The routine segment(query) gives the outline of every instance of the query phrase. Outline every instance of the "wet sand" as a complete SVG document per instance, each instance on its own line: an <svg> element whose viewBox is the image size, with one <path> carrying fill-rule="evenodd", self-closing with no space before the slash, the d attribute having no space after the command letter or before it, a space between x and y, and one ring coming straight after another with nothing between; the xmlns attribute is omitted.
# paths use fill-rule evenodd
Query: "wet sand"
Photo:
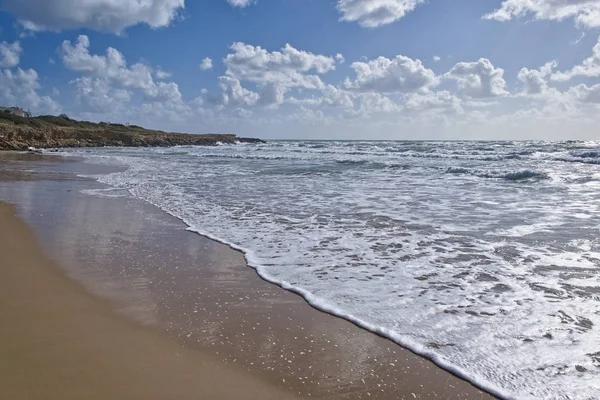
<svg viewBox="0 0 600 400"><path fill-rule="evenodd" d="M148 329L113 314L109 303L93 297L63 275L59 269L43 255L29 227L14 216L14 208L0 202L0 253L2 257L0 268L0 344L0 398L5 399L223 399L245 398L260 399L266 398L275 399L287 398L291 395L262 382L246 372L227 366L215 358L183 347L163 334Z"/></svg>
<svg viewBox="0 0 600 400"><path fill-rule="evenodd" d="M108 320L125 325L137 335L143 333L189 353L189 363L199 362L200 367L191 366L193 372L203 379L202 364L218 364L224 375L243 372L250 383L266 389L286 391L279 398L290 398L295 395L307 398L350 399L370 398L383 399L441 398L446 399L486 399L491 397L419 356L348 322L313 309L300 297L263 281L246 264L242 254L224 245L187 231L180 221L147 204L131 198L127 193L110 189L91 180L78 178L60 180L0 182L0 199L14 203L23 218L34 227L36 236L47 254L71 277L100 298L109 299L109 306L104 305L102 318L92 314L89 323ZM41 165L36 162L36 176L74 171L81 173L98 172L97 168L77 162ZM143 364L166 370L175 369L161 365L170 361L146 352ZM1 318L5 321L21 317L22 323L35 324L40 314L26 314L36 309ZM37 379L36 372L26 373L26 367L35 353L27 348L23 351L23 379ZM87 293L66 278L63 283L83 296ZM232 394L229 398L252 398L253 391ZM71 386L70 372L66 370L61 386ZM89 331L69 332L70 337L89 336ZM0 362L4 377L13 369ZM16 289L23 298L28 295L28 288ZM180 393L191 393L183 390L173 394L174 398L187 398ZM111 353L103 354L102 362L110 363ZM56 276L62 276L54 266L47 266ZM116 350L113 361L117 362L122 355ZM13 337L1 340L6 344L18 339ZM18 295L12 292L2 304ZM210 373L206 376L210 387L213 377ZM64 313L60 318L69 319L72 313ZM96 361L90 356L84 365ZM121 339L121 332L110 337ZM145 377L133 376L142 382ZM129 371L120 371L126 377Z"/></svg>

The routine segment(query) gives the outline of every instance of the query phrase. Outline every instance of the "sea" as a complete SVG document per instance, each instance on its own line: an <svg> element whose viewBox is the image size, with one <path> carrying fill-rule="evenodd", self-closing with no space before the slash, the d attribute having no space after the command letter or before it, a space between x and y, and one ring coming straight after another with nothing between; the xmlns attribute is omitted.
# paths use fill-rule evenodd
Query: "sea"
<svg viewBox="0 0 600 400"><path fill-rule="evenodd" d="M89 162L121 166L121 172L93 176L109 186L106 195L119 188L186 222L189 230L227 244L243 252L248 263L265 280L302 295L311 306L349 320L366 329L386 337L500 397L510 399L600 399L600 142L350 141L272 141L265 144L245 144L198 147L71 149L64 154L86 158Z"/></svg>

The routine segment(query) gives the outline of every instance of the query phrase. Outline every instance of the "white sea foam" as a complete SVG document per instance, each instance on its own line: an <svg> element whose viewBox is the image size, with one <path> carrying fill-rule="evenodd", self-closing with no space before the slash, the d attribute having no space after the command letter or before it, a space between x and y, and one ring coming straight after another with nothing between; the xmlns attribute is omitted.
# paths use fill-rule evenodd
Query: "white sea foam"
<svg viewBox="0 0 600 400"><path fill-rule="evenodd" d="M82 193L89 195L101 197L114 198L119 198L128 197L131 195L123 189L117 188L109 188L107 189L86 189L82 190ZM92 176L95 178L96 176Z"/></svg>
<svg viewBox="0 0 600 400"><path fill-rule="evenodd" d="M593 159L599 143L505 142L275 142L264 145L171 148L167 149L104 149L69 152L97 162L122 164L129 167L126 171L98 177L102 181L151 203L183 220L194 231L225 243L244 252L249 263L265 279L300 294L315 307L350 320L434 360L438 364L503 397L523 399L600 399L600 239L600 190L589 177L599 176L599 164L571 161Z"/></svg>

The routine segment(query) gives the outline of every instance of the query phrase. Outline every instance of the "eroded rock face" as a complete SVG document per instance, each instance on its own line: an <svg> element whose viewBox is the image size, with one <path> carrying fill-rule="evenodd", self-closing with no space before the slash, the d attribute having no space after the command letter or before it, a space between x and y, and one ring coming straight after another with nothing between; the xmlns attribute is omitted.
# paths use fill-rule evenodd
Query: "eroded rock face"
<svg viewBox="0 0 600 400"><path fill-rule="evenodd" d="M138 127L133 127L105 124L86 123L81 127L74 127L56 126L45 124L41 126L28 126L5 124L0 124L0 150L25 150L30 147L41 148L90 147L120 146L129 147L165 147L179 145L198 145L211 146L219 143L232 144L239 142L246 143L264 143L259 139L238 137L232 134L192 134L170 133L148 130Z"/></svg>

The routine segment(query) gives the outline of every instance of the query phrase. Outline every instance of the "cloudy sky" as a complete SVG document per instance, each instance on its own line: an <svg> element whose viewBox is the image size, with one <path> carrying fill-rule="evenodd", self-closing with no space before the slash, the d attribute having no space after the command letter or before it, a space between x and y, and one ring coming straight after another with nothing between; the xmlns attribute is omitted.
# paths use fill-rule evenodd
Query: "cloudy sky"
<svg viewBox="0 0 600 400"><path fill-rule="evenodd" d="M0 105L18 105L38 114L68 113L72 118L138 124L148 127L187 132L234 132L240 135L273 138L368 139L600 139L600 0L118 0L0 0Z"/></svg>

